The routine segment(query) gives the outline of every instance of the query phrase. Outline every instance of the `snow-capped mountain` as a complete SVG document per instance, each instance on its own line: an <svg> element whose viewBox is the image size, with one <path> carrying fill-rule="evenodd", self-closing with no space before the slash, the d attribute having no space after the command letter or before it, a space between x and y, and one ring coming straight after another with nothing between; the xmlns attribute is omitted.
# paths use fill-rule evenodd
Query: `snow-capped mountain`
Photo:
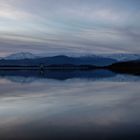
<svg viewBox="0 0 140 140"><path fill-rule="evenodd" d="M122 53L124 54L110 54L100 55L106 57L106 58L110 58L115 59L120 62L121 61L127 61L136 60L140 59L140 54L126 54Z"/></svg>
<svg viewBox="0 0 140 140"><path fill-rule="evenodd" d="M40 57L31 53L26 52L22 52L20 53L12 54L4 58L6 60L15 60L28 59L35 59Z"/></svg>
<svg viewBox="0 0 140 140"><path fill-rule="evenodd" d="M140 54L127 54L121 53L123 54L107 54L91 55L87 55L83 54L85 55L80 54L76 55L78 54L72 54L74 55L70 54L65 56L74 57L94 57L94 58L96 57L97 59L101 57L103 58L107 58L114 59L118 61L124 61L135 60L140 59ZM12 54L4 58L6 60L14 60L29 59L33 59L40 58L49 57L58 56L55 54L56 55L50 54L52 55L46 54L47 55L43 54L39 54L37 55L27 52L20 52L22 53L18 53ZM2 59L1 57L0 59Z"/></svg>

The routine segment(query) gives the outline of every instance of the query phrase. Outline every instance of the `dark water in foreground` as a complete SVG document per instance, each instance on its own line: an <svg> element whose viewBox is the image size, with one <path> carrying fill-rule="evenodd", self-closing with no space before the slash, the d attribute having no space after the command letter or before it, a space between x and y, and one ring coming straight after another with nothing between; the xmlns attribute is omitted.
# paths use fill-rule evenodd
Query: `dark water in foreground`
<svg viewBox="0 0 140 140"><path fill-rule="evenodd" d="M62 72L55 71L53 72L21 71L0 71L0 140L5 140L13 139L20 140L24 139L57 140L93 140L118 140L122 139L123 140L127 139L132 140L140 139L140 77L131 75L123 75L101 70L99 71Z"/></svg>

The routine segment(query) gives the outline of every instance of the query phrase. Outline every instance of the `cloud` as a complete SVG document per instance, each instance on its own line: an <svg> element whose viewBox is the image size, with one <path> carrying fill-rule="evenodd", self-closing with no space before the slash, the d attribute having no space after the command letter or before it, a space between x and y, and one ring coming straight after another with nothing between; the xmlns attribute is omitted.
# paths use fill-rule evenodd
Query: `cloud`
<svg viewBox="0 0 140 140"><path fill-rule="evenodd" d="M14 2L18 2L15 0L14 1L10 0L12 1L8 0L10 1L4 0L6 1L2 0L0 2L0 18L7 19L19 20L29 18L29 13L26 13L26 12L19 9L12 3Z"/></svg>
<svg viewBox="0 0 140 140"><path fill-rule="evenodd" d="M115 52L140 52L140 48L139 47L140 43L139 39L140 33L140 13L140 2L135 0L122 1L120 0L80 0L74 0L70 1L66 0L59 0L59 4L57 0L23 0L1 0L0 7L0 42L11 42L11 44L19 44L19 48L18 50L16 45L12 47L14 51L24 49L23 50L27 48L20 48L20 44L24 44L29 46L30 50L34 51L37 47L32 47L38 45L38 49L37 50L44 52L46 44L46 51L54 50L56 48L55 52L59 52L62 48L64 53L66 49L67 50L71 50L71 52L77 51L88 52L104 52L105 50L110 53ZM42 43L44 47L40 47L39 47L39 43L42 46ZM3 50L1 44L0 49Z"/></svg>

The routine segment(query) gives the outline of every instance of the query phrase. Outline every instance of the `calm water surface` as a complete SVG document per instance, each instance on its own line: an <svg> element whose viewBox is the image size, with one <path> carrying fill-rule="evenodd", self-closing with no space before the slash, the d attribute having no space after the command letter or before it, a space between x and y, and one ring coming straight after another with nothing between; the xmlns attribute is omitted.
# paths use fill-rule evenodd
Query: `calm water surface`
<svg viewBox="0 0 140 140"><path fill-rule="evenodd" d="M1 76L0 81L0 140L14 139L18 140L25 139L36 139L59 140L63 139L67 140L90 139L100 140L105 140L112 139L110 140L128 139L133 140L140 139L140 77L116 74L111 73L111 75L105 76L100 74L96 72L95 76L85 76L87 77L76 76L64 78L46 78L30 76L16 75Z"/></svg>

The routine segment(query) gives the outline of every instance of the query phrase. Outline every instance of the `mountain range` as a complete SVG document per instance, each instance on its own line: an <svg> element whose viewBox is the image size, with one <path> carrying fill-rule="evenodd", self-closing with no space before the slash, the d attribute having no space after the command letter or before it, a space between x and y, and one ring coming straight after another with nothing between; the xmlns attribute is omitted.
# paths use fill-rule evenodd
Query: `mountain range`
<svg viewBox="0 0 140 140"><path fill-rule="evenodd" d="M22 66L34 66L42 64L45 65L62 65L66 64L77 65L89 65L104 66L109 65L115 62L116 62L116 60L111 58L107 58L99 56L94 55L90 56L73 57L62 55L46 57L43 56L43 57L31 54L32 53L19 53L17 54L13 54L0 60L0 66L11 66L15 65Z"/></svg>
<svg viewBox="0 0 140 140"><path fill-rule="evenodd" d="M26 52L22 52L20 53L12 54L6 57L0 59L0 66L34 66L42 64L47 66L48 65L62 65L66 64L73 65L87 65L102 66L106 66L114 64L114 63L127 61L134 60L140 60L140 55L138 54L112 54L100 55L96 55L78 56L69 56L63 55L49 56L49 57L42 55L44 56L39 55L35 55L31 53Z"/></svg>

